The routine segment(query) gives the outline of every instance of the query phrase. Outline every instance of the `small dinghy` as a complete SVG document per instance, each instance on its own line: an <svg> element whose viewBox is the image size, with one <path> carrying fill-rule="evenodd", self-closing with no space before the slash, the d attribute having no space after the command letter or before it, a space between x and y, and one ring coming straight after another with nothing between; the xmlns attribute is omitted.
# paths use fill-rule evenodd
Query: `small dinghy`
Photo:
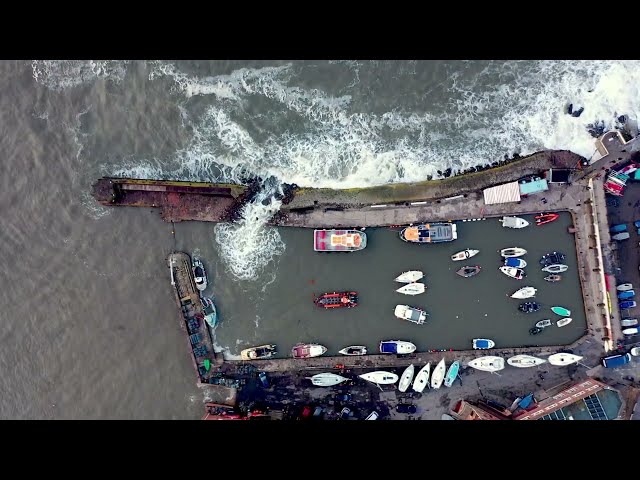
<svg viewBox="0 0 640 480"><path fill-rule="evenodd" d="M572 320L573 319L569 317L565 317L557 321L556 324L558 327L562 327L568 325Z"/></svg>
<svg viewBox="0 0 640 480"><path fill-rule="evenodd" d="M367 354L367 350L366 346L349 346L342 349L337 352L343 355L352 356L365 355Z"/></svg>
<svg viewBox="0 0 640 480"><path fill-rule="evenodd" d="M561 316L565 316L567 317L571 315L571 311L563 307L559 306L555 306L550 309L556 314Z"/></svg>
<svg viewBox="0 0 640 480"><path fill-rule="evenodd" d="M538 290L531 286L528 286L521 288L513 293L510 298L520 299L524 299L534 297L537 291Z"/></svg>
<svg viewBox="0 0 640 480"><path fill-rule="evenodd" d="M394 312L395 316L400 319L406 320L413 323L418 324L423 324L427 318L428 314L424 311L420 309L406 305L396 305Z"/></svg>
<svg viewBox="0 0 640 480"><path fill-rule="evenodd" d="M402 283L411 283L416 282L424 277L423 271L406 271L394 279L394 281Z"/></svg>
<svg viewBox="0 0 640 480"><path fill-rule="evenodd" d="M549 364L556 366L563 366L568 365L579 362L584 357L568 353L563 352L561 353L553 354L548 357Z"/></svg>
<svg viewBox="0 0 640 480"><path fill-rule="evenodd" d="M621 326L624 327L630 327L637 326L638 324L638 319L634 318L626 318L621 320Z"/></svg>
<svg viewBox="0 0 640 480"><path fill-rule="evenodd" d="M374 383L383 385L388 384L395 384L398 380L398 375L390 372L384 371L375 371L359 375L359 377L367 381Z"/></svg>
<svg viewBox="0 0 640 480"><path fill-rule="evenodd" d="M567 271L569 267L567 265L561 264L552 264L542 268L542 271L550 273L561 273Z"/></svg>
<svg viewBox="0 0 640 480"><path fill-rule="evenodd" d="M396 290L396 292L407 295L417 295L425 292L426 288L426 285L422 283L417 283L409 283L404 285Z"/></svg>
<svg viewBox="0 0 640 480"><path fill-rule="evenodd" d="M405 392L411 383L413 379L414 373L414 365L410 364L404 371L401 376L400 381L397 389L401 392Z"/></svg>
<svg viewBox="0 0 640 480"><path fill-rule="evenodd" d="M481 268L480 266L466 266L461 268L456 272L459 276L466 278L468 278L476 275L480 272Z"/></svg>
<svg viewBox="0 0 640 480"><path fill-rule="evenodd" d="M633 290L628 290L626 291L621 292L616 296L621 300L626 300L631 298L635 296L635 291Z"/></svg>
<svg viewBox="0 0 640 480"><path fill-rule="evenodd" d="M617 291L625 291L632 290L633 288L633 284L629 283L625 283L620 285L619 285L616 287Z"/></svg>
<svg viewBox="0 0 640 480"><path fill-rule="evenodd" d="M316 386L327 387L337 385L349 379L333 373L320 373L307 378L311 380L313 385Z"/></svg>
<svg viewBox="0 0 640 480"><path fill-rule="evenodd" d="M518 310L524 313L532 313L536 312L540 309L540 305L538 303L534 302L526 302L519 305Z"/></svg>
<svg viewBox="0 0 640 480"><path fill-rule="evenodd" d="M456 378L457 378L460 366L460 364L458 361L454 361L449 368L446 374L444 382L445 387L451 387Z"/></svg>
<svg viewBox="0 0 640 480"><path fill-rule="evenodd" d="M507 257L504 262L504 266L511 267L520 268L524 268L527 266L527 262L524 260L520 258L512 257Z"/></svg>
<svg viewBox="0 0 640 480"><path fill-rule="evenodd" d="M503 357L491 356L483 356L470 361L467 365L475 369L482 370L480 371L495 372L504 369L505 363Z"/></svg>
<svg viewBox="0 0 640 480"><path fill-rule="evenodd" d="M469 249L465 249L465 250L458 252L451 256L452 261L460 261L468 259L478 254L480 250Z"/></svg>
<svg viewBox="0 0 640 480"><path fill-rule="evenodd" d="M565 255L560 252L555 251L546 254L542 256L539 262L541 265L546 266L554 264L561 264L565 259Z"/></svg>
<svg viewBox="0 0 640 480"><path fill-rule="evenodd" d="M500 250L500 255L505 258L518 257L525 255L528 251L523 248L519 247L511 247Z"/></svg>
<svg viewBox="0 0 640 480"><path fill-rule="evenodd" d="M622 332L624 335L628 335L629 336L638 334L640 330L636 327L632 327L632 328L623 329Z"/></svg>
<svg viewBox="0 0 640 480"><path fill-rule="evenodd" d="M194 281L198 290L203 291L207 288L208 284L207 276L202 261L198 259L194 259L192 262L192 268L194 276Z"/></svg>
<svg viewBox="0 0 640 480"><path fill-rule="evenodd" d="M542 332L545 329L535 326L528 330L531 335L536 335Z"/></svg>
<svg viewBox="0 0 640 480"><path fill-rule="evenodd" d="M551 319L544 319L537 322L536 321L535 327L540 328L545 328L551 326L552 322ZM565 320L567 319L563 319L560 321Z"/></svg>
<svg viewBox="0 0 640 480"><path fill-rule="evenodd" d="M540 226L545 224L550 223L558 219L559 218L559 214L553 213L541 213L543 214L536 215L535 218L536 226Z"/></svg>
<svg viewBox="0 0 640 480"><path fill-rule="evenodd" d="M496 343L492 340L488 339L473 339L472 344L473 348L476 349L489 349L494 347Z"/></svg>
<svg viewBox="0 0 640 480"><path fill-rule="evenodd" d="M445 360L443 357L440 362L436 366L431 376L431 388L435 389L439 389L443 383L446 372L446 367Z"/></svg>
<svg viewBox="0 0 640 480"><path fill-rule="evenodd" d="M413 384L412 389L417 392L421 393L428 384L429 377L431 365L429 361L418 373L415 378Z"/></svg>
<svg viewBox="0 0 640 480"><path fill-rule="evenodd" d="M552 274L544 277L544 280L552 283L561 281L562 277L561 275L556 274Z"/></svg>
<svg viewBox="0 0 640 480"><path fill-rule="evenodd" d="M512 278L520 280L524 278L526 275L525 270L512 267L509 267L503 266L499 268L499 270L506 275Z"/></svg>
<svg viewBox="0 0 640 480"><path fill-rule="evenodd" d="M505 216L499 220L502 224L503 227L509 228L520 229L529 226L529 222L522 218L513 216Z"/></svg>
<svg viewBox="0 0 640 480"><path fill-rule="evenodd" d="M516 355L507 359L507 363L513 367L524 368L532 367L540 365L547 362L547 360L524 354Z"/></svg>

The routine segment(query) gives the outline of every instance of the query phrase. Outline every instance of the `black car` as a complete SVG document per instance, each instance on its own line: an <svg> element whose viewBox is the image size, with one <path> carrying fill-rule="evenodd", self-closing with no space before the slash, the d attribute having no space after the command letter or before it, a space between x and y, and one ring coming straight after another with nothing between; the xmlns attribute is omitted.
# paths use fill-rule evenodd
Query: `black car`
<svg viewBox="0 0 640 480"><path fill-rule="evenodd" d="M411 404L399 403L396 407L397 412L401 413L414 414L416 413L417 409L416 405Z"/></svg>

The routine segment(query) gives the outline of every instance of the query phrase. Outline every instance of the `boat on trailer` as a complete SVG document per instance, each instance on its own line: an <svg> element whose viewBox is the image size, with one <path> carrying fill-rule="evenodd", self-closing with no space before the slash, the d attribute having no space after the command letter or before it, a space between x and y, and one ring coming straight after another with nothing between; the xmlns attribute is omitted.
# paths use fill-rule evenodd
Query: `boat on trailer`
<svg viewBox="0 0 640 480"><path fill-rule="evenodd" d="M465 249L465 250L458 252L451 256L452 261L462 261L470 258L478 254L480 250L472 249Z"/></svg>
<svg viewBox="0 0 640 480"><path fill-rule="evenodd" d="M527 250L523 248L519 247L508 247L510 248L505 248L500 250L500 255L505 258L518 257L525 255L527 252Z"/></svg>
<svg viewBox="0 0 640 480"><path fill-rule="evenodd" d="M313 302L318 306L326 309L337 308L351 308L357 306L358 300L357 292L333 292L331 293L325 293L316 298Z"/></svg>
<svg viewBox="0 0 640 480"><path fill-rule="evenodd" d="M416 282L424 277L423 271L412 270L404 272L395 278L394 281L402 283L411 283Z"/></svg>
<svg viewBox="0 0 640 480"><path fill-rule="evenodd" d="M520 229L529 226L529 222L522 218L514 216L505 216L499 220L502 224L503 227L509 228Z"/></svg>
<svg viewBox="0 0 640 480"><path fill-rule="evenodd" d="M310 378L314 386L321 386L323 387L334 386L346 381L350 379L333 373L320 373L307 378Z"/></svg>
<svg viewBox="0 0 640 480"><path fill-rule="evenodd" d="M314 232L314 251L321 252L351 252L361 250L365 248L367 244L367 238L365 233L361 231L355 230L321 229L316 229Z"/></svg>
<svg viewBox="0 0 640 480"><path fill-rule="evenodd" d="M429 361L425 366L423 366L416 376L413 383L412 389L417 392L422 392L428 384L431 366Z"/></svg>
<svg viewBox="0 0 640 480"><path fill-rule="evenodd" d="M405 392L410 385L414 375L414 365L410 364L404 371L400 378L400 381L397 389L401 392Z"/></svg>
<svg viewBox="0 0 640 480"><path fill-rule="evenodd" d="M519 354L521 355L516 355L507 359L507 363L513 367L524 368L532 367L540 365L548 361L534 356L523 354Z"/></svg>
<svg viewBox="0 0 640 480"><path fill-rule="evenodd" d="M559 214L555 213L541 213L543 214L536 215L535 218L536 226L539 226L550 223L558 219L559 218Z"/></svg>
<svg viewBox="0 0 640 480"><path fill-rule="evenodd" d="M396 290L396 292L407 295L417 295L425 292L426 288L425 284L417 282L409 283L404 285Z"/></svg>
<svg viewBox="0 0 640 480"><path fill-rule="evenodd" d="M367 354L367 350L366 346L349 346L342 349L337 352L343 355L352 356L366 355Z"/></svg>

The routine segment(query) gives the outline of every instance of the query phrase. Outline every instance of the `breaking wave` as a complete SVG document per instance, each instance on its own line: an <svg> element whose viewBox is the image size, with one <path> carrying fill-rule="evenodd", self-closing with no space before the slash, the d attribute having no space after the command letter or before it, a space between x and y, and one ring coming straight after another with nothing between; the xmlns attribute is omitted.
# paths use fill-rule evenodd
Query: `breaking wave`
<svg viewBox="0 0 640 480"><path fill-rule="evenodd" d="M33 76L36 82L40 83L53 90L59 91L93 81L98 78L104 78L117 83L124 78L129 61L89 60L33 60L32 67Z"/></svg>

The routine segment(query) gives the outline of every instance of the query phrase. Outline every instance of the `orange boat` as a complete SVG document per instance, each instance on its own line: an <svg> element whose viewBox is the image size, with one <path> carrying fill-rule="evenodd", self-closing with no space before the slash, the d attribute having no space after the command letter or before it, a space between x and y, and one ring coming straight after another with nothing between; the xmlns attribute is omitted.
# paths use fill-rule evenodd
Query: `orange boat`
<svg viewBox="0 0 640 480"><path fill-rule="evenodd" d="M556 220L559 218L559 214L553 213L543 213L545 214L540 214L535 216L536 225L538 226L546 224Z"/></svg>
<svg viewBox="0 0 640 480"><path fill-rule="evenodd" d="M317 306L325 308L351 308L357 306L358 299L357 292L335 292L331 293L326 293L321 295L313 301Z"/></svg>

